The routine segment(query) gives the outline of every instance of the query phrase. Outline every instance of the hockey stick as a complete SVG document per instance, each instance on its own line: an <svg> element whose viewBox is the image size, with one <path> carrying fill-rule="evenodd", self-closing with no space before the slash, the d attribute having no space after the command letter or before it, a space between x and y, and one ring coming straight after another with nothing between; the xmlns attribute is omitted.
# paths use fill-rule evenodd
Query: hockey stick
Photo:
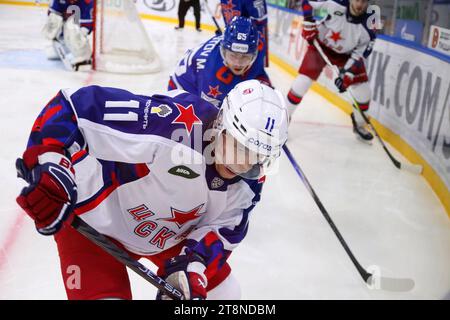
<svg viewBox="0 0 450 320"><path fill-rule="evenodd" d="M141 263L133 259L122 249L77 216L75 214L71 226L91 241L122 263L153 285L175 300L183 300L184 298L183 294L163 279L155 274Z"/></svg>
<svg viewBox="0 0 450 320"><path fill-rule="evenodd" d="M81 219L77 215L73 214L73 218L71 222L66 221L65 224L72 227L89 240L94 243L112 256L117 260L127 266L153 285L175 300L183 300L184 298L183 294L163 279L155 274L153 272L137 261L133 259L122 249L115 244L109 239ZM26 170L24 168L23 160L20 158L16 160L17 177L21 178L30 183L29 177L30 173Z"/></svg>
<svg viewBox="0 0 450 320"><path fill-rule="evenodd" d="M57 53L60 59L63 63L66 69L70 71L75 71L75 69L71 62L70 63L70 58L72 55L67 47L64 43L61 38L58 38L54 40L53 39L52 44L54 49Z"/></svg>
<svg viewBox="0 0 450 320"><path fill-rule="evenodd" d="M368 283L369 279L372 275L365 270L358 261L355 257L345 241L325 208L312 187L308 180L286 145L284 145L283 148L286 154L294 168L297 173L316 203L320 210L332 229L347 253L359 273L365 282Z"/></svg>
<svg viewBox="0 0 450 320"><path fill-rule="evenodd" d="M206 0L205 0L204 5L206 8L208 12L216 27L216 32L215 30L216 35L222 35L222 31L218 23L210 9Z"/></svg>
<svg viewBox="0 0 450 320"><path fill-rule="evenodd" d="M71 60L73 57L73 55L69 50L62 39L63 38L58 38L54 40L53 39L52 44L54 49L57 53L60 59L63 63L66 69L70 71L78 71L80 66L86 65L90 65L92 63L91 59L86 61L74 64L72 64Z"/></svg>
<svg viewBox="0 0 450 320"><path fill-rule="evenodd" d="M287 146L288 145L284 145L283 148L292 165L319 208L322 214L335 234L356 268L358 272L365 282L373 288L377 289L381 289L389 291L410 291L414 286L414 280L405 278L403 279L382 277L378 274L372 274L366 271L366 269L359 263L339 231L308 180L293 156Z"/></svg>
<svg viewBox="0 0 450 320"><path fill-rule="evenodd" d="M348 88L346 92L351 102L353 107L356 111L360 113L364 120L370 127L381 144L383 148L395 166L399 169L404 169L413 173L417 174L421 174L423 170L423 166L418 164L414 164L402 163L393 156L378 133L373 125L368 118L360 108L358 103L354 97L351 88ZM328 57L324 53L321 47L316 39L313 42L315 47L325 62L334 72L335 76L339 76L339 71L337 66L332 64Z"/></svg>

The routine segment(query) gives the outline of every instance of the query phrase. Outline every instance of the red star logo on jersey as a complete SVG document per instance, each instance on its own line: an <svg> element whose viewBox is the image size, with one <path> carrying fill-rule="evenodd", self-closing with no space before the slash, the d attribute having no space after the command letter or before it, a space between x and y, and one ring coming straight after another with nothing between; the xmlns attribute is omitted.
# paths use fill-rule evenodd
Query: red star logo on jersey
<svg viewBox="0 0 450 320"><path fill-rule="evenodd" d="M184 211L176 209L172 207L171 208L172 218L163 218L160 220L164 220L169 222L173 222L180 228L186 223L192 220L194 220L200 217L199 211L200 211L204 204L201 204L195 208L188 211Z"/></svg>
<svg viewBox="0 0 450 320"><path fill-rule="evenodd" d="M336 32L332 31L332 33L330 37L330 39L332 39L336 44L339 40L343 40L343 38L341 36L340 32Z"/></svg>
<svg viewBox="0 0 450 320"><path fill-rule="evenodd" d="M226 22L229 23L235 15L236 16L240 16L241 12L239 10L235 10L233 9L237 6L233 3L233 0L228 0L228 1L226 4L222 3L221 5L222 9L222 13L225 18Z"/></svg>
<svg viewBox="0 0 450 320"><path fill-rule="evenodd" d="M222 94L223 93L219 91L219 85L218 85L214 87L213 87L209 85L209 90L208 95L213 97L216 98Z"/></svg>
<svg viewBox="0 0 450 320"><path fill-rule="evenodd" d="M184 124L185 127L188 133L189 136L191 134L192 128L194 124L202 124L202 122L196 115L192 104L190 104L187 108L180 104L176 103L175 104L175 105L178 109L180 113L175 120L173 120L172 124L178 123L179 124Z"/></svg>
<svg viewBox="0 0 450 320"><path fill-rule="evenodd" d="M226 4L222 3L221 5L223 10L230 10L234 9L235 5L236 6L233 2L233 0L228 0L228 2Z"/></svg>

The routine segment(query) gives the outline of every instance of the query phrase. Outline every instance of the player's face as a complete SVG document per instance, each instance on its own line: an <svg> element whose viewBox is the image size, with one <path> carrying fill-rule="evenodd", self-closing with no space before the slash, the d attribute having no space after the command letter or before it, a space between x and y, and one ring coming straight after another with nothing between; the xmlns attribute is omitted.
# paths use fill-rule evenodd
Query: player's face
<svg viewBox="0 0 450 320"><path fill-rule="evenodd" d="M231 136L224 131L217 137L218 139L215 150L215 165L216 169L221 176L226 179L231 179L239 175L244 175L254 168L258 166L258 155L248 149Z"/></svg>
<svg viewBox="0 0 450 320"><path fill-rule="evenodd" d="M367 11L368 5L368 0L351 0L350 3L350 8L351 14L355 16L359 16L363 14Z"/></svg>
<svg viewBox="0 0 450 320"><path fill-rule="evenodd" d="M241 53L233 52L229 50L225 50L225 55L224 59L226 64L233 74L237 75L241 75L250 68L254 61L255 56L252 54L245 54Z"/></svg>

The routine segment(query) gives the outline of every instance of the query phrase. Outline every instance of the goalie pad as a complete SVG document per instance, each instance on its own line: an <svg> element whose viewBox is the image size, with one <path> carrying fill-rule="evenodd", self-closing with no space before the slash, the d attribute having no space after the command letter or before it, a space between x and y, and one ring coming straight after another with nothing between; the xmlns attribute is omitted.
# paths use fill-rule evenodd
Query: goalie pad
<svg viewBox="0 0 450 320"><path fill-rule="evenodd" d="M71 15L67 20L64 25L64 29L63 33L64 37L64 44L66 45L72 56L70 61L72 65L75 65L87 61L91 59L92 52L89 41L88 36L89 31L87 28L81 27L75 22L75 15Z"/></svg>
<svg viewBox="0 0 450 320"><path fill-rule="evenodd" d="M90 59L81 61L82 62L73 62L76 61L76 60L73 55L69 49L65 44L62 36L52 42L55 51L59 57L59 58L63 63L66 69L70 71L78 71L80 67L86 65L90 65L91 61Z"/></svg>
<svg viewBox="0 0 450 320"><path fill-rule="evenodd" d="M42 32L43 36L49 40L53 40L57 38L61 32L62 31L63 23L63 17L53 12L50 12L47 18L47 20L44 26L43 27Z"/></svg>
<svg viewBox="0 0 450 320"><path fill-rule="evenodd" d="M57 52L54 47L53 42L55 41L53 41L47 45L44 50L45 50L45 54L48 60L59 60L60 58Z"/></svg>

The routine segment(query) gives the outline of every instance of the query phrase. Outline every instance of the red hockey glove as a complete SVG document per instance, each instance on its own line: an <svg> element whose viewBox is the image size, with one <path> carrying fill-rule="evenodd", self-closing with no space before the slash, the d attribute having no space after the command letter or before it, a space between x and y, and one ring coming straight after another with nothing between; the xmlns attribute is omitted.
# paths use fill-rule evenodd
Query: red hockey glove
<svg viewBox="0 0 450 320"><path fill-rule="evenodd" d="M16 168L19 176L30 184L22 190L16 201L35 222L36 228L38 232L44 235L51 235L57 232L61 227L63 222L70 216L77 199L77 190L74 178L74 172L70 160L64 156L61 148L50 146L34 146L27 149L22 158L16 159Z"/></svg>
<svg viewBox="0 0 450 320"><path fill-rule="evenodd" d="M167 282L182 292L186 300L202 300L206 299L207 293L206 289L207 287L207 279L204 273L206 268L205 266L204 259L199 255L195 253L191 253L187 255L180 255L167 260L164 265L162 272ZM158 292L156 300L170 300L171 298L159 291Z"/></svg>
<svg viewBox="0 0 450 320"><path fill-rule="evenodd" d="M347 89L352 83L355 75L349 70L344 69L340 69L339 75L335 80L335 84L339 91L341 93L345 92Z"/></svg>
<svg viewBox="0 0 450 320"><path fill-rule="evenodd" d="M302 37L306 39L309 42L307 43L311 43L317 38L318 34L318 30L315 21L310 21L304 20L303 23Z"/></svg>

